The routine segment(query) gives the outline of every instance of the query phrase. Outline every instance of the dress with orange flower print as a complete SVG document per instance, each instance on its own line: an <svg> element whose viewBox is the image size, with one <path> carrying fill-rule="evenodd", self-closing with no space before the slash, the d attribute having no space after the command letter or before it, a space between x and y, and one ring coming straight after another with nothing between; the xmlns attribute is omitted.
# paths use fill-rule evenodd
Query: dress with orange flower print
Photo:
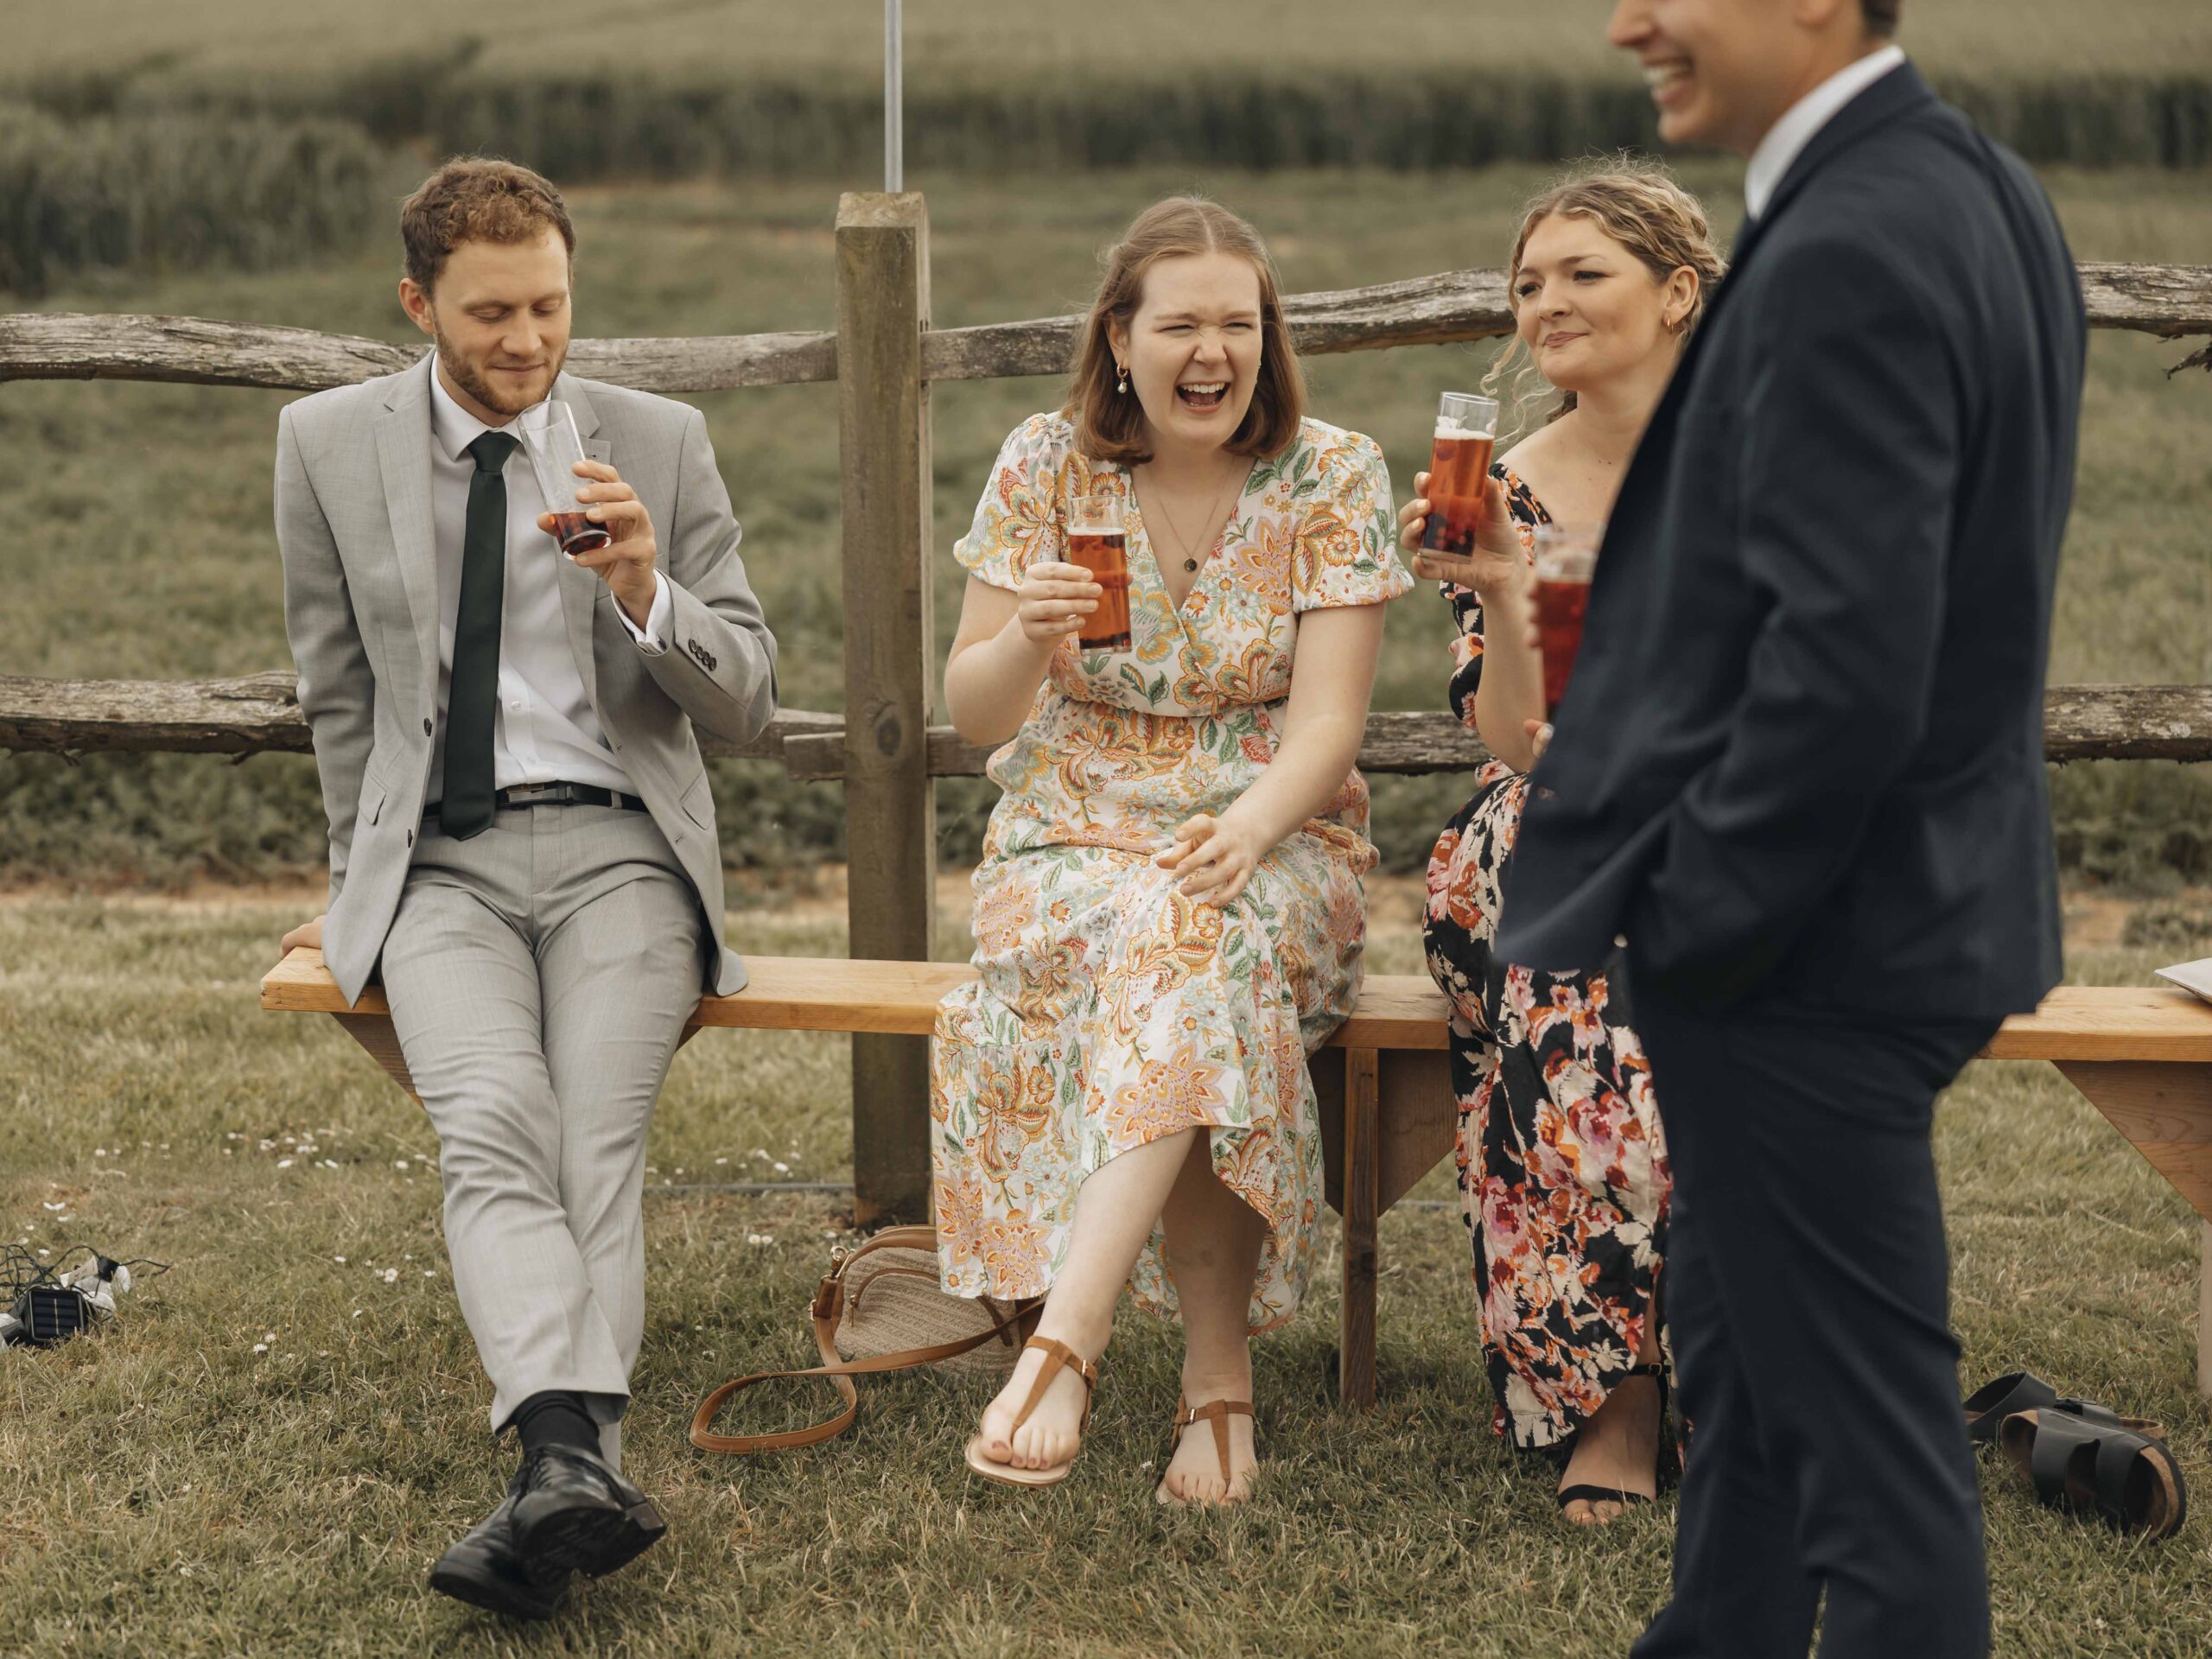
<svg viewBox="0 0 2212 1659"><path fill-rule="evenodd" d="M1605 973L1544 973L1505 964L1494 955L1502 877L1517 837L1529 778L1496 760L1477 772L1471 798L1442 833L1428 866L1424 930L1429 969L1452 1004L1450 1065L1459 1111L1457 1163L1465 1218L1471 1230L1486 1363L1497 1406L1496 1426L1524 1448L1568 1442L1636 1362L1651 1319L1665 1247L1671 1178L1648 1063L1638 1039L1613 1007ZM1472 727L1484 644L1482 606L1471 590L1445 585L1457 625L1449 699L1463 722ZM1502 464L1492 468L1527 552L1548 515L1529 487Z"/></svg>
<svg viewBox="0 0 2212 1659"><path fill-rule="evenodd" d="M932 1065L933 1159L942 1279L953 1294L1006 1298L1044 1294L1065 1257L1078 1185L1118 1154L1197 1126L1210 1128L1213 1168L1268 1228L1249 1317L1255 1332L1291 1317L1311 1267L1323 1197L1316 1105L1304 1060L1350 1013L1359 990L1365 913L1361 877L1373 864L1365 782L1353 771L1322 812L1268 853L1226 911L1186 899L1152 861L1191 816L1221 813L1255 781L1274 754L1303 612L1383 602L1412 586L1396 557L1388 470L1371 440L1308 419L1283 454L1255 463L1218 543L1179 607L1164 588L1126 468L1082 456L1066 418L1040 414L1007 438L957 557L976 579L1014 590L1032 563L1063 560L1068 502L1099 490L1122 497L1128 530L1132 649L1117 654L1062 645L1022 729L991 758L988 774L1001 791L974 880L977 981L946 999L937 1016ZM1131 1278L1140 1303L1171 1315L1177 1306L1157 1228Z"/></svg>

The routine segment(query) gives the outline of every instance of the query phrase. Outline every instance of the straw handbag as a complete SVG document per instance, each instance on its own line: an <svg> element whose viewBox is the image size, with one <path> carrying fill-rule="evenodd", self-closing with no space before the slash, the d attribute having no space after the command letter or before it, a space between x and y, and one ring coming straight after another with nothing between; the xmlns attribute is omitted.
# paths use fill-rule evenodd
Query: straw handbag
<svg viewBox="0 0 2212 1659"><path fill-rule="evenodd" d="M1039 1319L1042 1298L1011 1302L953 1297L940 1288L935 1230L926 1225L888 1228L851 1251L834 1251L830 1273L821 1281L810 1308L823 1364L811 1369L752 1374L723 1383L702 1400L690 1433L690 1441L703 1451L741 1454L807 1446L834 1438L852 1425L859 1409L855 1376L888 1373L932 1364L959 1372L1003 1372L1012 1370ZM735 1394L758 1382L807 1376L826 1378L844 1399L844 1410L827 1421L798 1430L750 1435L717 1434L710 1427L721 1407Z"/></svg>

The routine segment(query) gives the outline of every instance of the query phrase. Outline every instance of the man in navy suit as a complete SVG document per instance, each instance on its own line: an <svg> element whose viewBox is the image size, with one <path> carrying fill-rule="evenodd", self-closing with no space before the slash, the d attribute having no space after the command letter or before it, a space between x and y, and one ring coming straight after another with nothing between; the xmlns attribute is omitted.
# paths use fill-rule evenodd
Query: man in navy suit
<svg viewBox="0 0 2212 1659"><path fill-rule="evenodd" d="M2070 254L2033 175L1937 99L1891 41L1900 0L1620 0L1610 35L1643 65L1665 138L1746 155L1748 216L1724 283L1646 432L1607 525L1580 659L1533 786L1502 907L1501 954L1541 969L1599 966L1623 948L1635 1022L1649 1053L1677 1183L1662 1300L1673 1334L1688 1445L1671 1602L1636 1649L1637 1657L1803 1656L1825 1596L1823 1655L1943 1659L1986 1651L1988 1622L1976 1476L1963 1426L1929 1128L1934 1099L2009 1013L2032 1007L2061 976L2058 910L2041 738L2051 596L2072 485L2086 320Z"/></svg>

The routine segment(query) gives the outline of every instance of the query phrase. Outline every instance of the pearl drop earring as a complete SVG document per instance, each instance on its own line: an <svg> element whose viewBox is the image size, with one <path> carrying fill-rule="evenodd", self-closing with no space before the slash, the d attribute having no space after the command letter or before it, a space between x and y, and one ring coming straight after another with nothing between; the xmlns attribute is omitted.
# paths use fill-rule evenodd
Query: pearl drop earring
<svg viewBox="0 0 2212 1659"><path fill-rule="evenodd" d="M1127 393L1128 389L1126 366L1117 363L1117 378L1116 388L1117 395Z"/></svg>

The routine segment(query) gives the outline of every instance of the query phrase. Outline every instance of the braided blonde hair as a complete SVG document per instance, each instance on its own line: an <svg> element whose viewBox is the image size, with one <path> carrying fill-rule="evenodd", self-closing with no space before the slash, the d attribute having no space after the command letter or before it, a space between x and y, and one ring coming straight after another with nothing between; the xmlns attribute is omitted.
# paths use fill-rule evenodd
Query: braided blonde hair
<svg viewBox="0 0 2212 1659"><path fill-rule="evenodd" d="M1675 327L1679 342L1687 340L1726 270L1726 262L1714 245L1705 211L1696 198L1681 188L1662 166L1624 156L1606 160L1563 179L1532 198L1526 207L1507 270L1506 289L1510 304L1528 242L1540 223L1554 215L1587 219L1638 259L1658 282L1684 265L1695 271L1700 282L1689 309ZM1492 394L1511 377L1510 403L1516 423L1529 402L1542 394L1529 387L1530 377L1541 378L1525 345L1516 334L1484 377L1481 390ZM1569 391L1543 419L1548 423L1575 408L1575 395Z"/></svg>

